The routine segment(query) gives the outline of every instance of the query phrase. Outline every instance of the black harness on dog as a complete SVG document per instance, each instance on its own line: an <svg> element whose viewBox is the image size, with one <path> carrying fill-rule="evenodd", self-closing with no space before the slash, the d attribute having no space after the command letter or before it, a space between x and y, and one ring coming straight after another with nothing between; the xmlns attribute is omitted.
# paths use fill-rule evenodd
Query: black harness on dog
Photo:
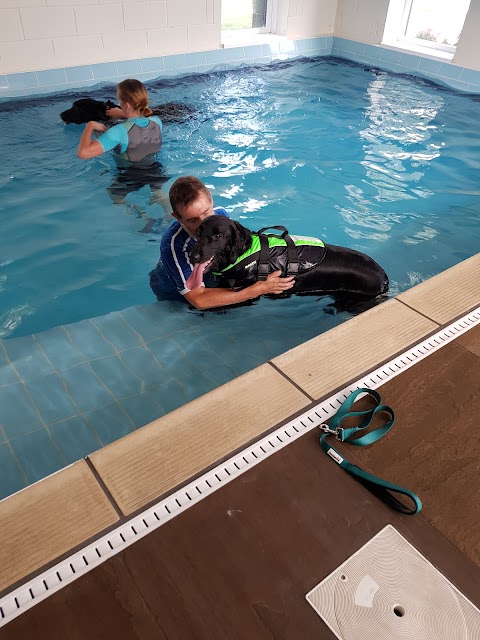
<svg viewBox="0 0 480 640"><path fill-rule="evenodd" d="M264 227L257 232L260 242L260 251L257 269L257 280L265 280L270 272L270 247L267 235L263 233L268 229L275 229L283 231L281 236L275 236L285 240L287 249L287 258L285 266L285 271L282 270L282 276L297 276L299 269L299 258L297 248L288 231L284 226L280 226Z"/></svg>
<svg viewBox="0 0 480 640"><path fill-rule="evenodd" d="M226 267L219 272L214 274L225 279L230 287L244 287L258 280L265 280L272 271L280 270L283 276L296 276L317 266L322 260L325 254L325 247L324 242L316 238L297 236L291 237L284 226L264 227L252 236L252 242L250 248L237 259L235 263ZM275 229L282 231L281 235L263 233L268 229Z"/></svg>

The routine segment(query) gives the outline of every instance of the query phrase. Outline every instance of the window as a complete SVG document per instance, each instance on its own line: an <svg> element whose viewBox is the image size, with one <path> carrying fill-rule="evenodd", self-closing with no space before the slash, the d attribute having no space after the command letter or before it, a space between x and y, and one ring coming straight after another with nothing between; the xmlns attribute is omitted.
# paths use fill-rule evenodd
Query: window
<svg viewBox="0 0 480 640"><path fill-rule="evenodd" d="M243 30L247 29L259 32L266 32L270 30L270 2L267 0L221 0L221 10L222 22L221 26L222 30Z"/></svg>
<svg viewBox="0 0 480 640"><path fill-rule="evenodd" d="M470 4L470 0L406 0L404 8L400 34L398 36L398 40L454 53L462 30L467 12Z"/></svg>

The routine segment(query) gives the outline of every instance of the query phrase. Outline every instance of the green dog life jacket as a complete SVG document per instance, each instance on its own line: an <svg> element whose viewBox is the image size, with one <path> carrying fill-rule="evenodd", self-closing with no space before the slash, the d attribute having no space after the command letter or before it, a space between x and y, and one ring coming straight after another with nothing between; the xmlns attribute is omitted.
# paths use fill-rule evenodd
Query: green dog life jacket
<svg viewBox="0 0 480 640"><path fill-rule="evenodd" d="M215 276L227 281L231 287L246 287L258 280L259 263L261 251L261 242L258 234L253 234L250 248L244 253L232 264L226 267L219 272L214 272ZM298 263L298 273L306 272L320 263L324 256L326 246L322 240L313 237L295 236L290 236L295 246L296 256ZM288 253L286 240L275 235L266 235L268 242L268 274L279 269L284 275L288 275Z"/></svg>

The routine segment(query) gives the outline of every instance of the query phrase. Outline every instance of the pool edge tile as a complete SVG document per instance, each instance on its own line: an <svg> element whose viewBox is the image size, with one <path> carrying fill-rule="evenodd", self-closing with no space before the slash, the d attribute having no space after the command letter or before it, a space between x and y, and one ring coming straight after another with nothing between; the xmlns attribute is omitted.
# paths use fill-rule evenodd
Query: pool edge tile
<svg viewBox="0 0 480 640"><path fill-rule="evenodd" d="M402 293L397 296L398 300L439 324L447 324L469 311L480 303L480 252L429 279Z"/></svg>
<svg viewBox="0 0 480 640"><path fill-rule="evenodd" d="M183 406L94 453L89 457L103 481L124 514L128 515L219 460L232 451L243 446L310 404L310 399L267 363ZM232 394L236 397L234 403L225 401ZM197 436L200 431L202 435L200 441Z"/></svg>
<svg viewBox="0 0 480 640"><path fill-rule="evenodd" d="M0 591L7 588L83 542L118 521L118 515L89 468L86 462L82 460L36 483L0 502L0 559L2 570L0 581ZM77 517L81 513L83 518Z"/></svg>
<svg viewBox="0 0 480 640"><path fill-rule="evenodd" d="M437 324L405 306L395 299L391 299L351 319L273 359L272 363L298 386L316 400L367 372L410 346L438 328Z"/></svg>

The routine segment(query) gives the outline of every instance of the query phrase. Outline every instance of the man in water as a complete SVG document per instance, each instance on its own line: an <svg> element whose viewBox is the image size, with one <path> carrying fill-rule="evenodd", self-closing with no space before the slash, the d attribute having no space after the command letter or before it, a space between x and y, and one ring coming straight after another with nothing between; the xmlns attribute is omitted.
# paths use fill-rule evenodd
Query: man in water
<svg viewBox="0 0 480 640"><path fill-rule="evenodd" d="M293 278L282 278L280 270L272 273L264 280L238 291L216 287L212 277L206 276L201 286L197 286L191 277L194 269L190 259L190 254L197 241L196 234L199 227L205 218L212 215L221 215L228 216L226 210L220 207L214 207L211 193L204 183L194 176L186 176L177 179L170 189L169 194L174 220L162 237L160 248L160 260L156 267L150 274L150 286L158 299L175 298L182 296L195 308L202 310L242 303L265 294L280 294L294 286Z"/></svg>

